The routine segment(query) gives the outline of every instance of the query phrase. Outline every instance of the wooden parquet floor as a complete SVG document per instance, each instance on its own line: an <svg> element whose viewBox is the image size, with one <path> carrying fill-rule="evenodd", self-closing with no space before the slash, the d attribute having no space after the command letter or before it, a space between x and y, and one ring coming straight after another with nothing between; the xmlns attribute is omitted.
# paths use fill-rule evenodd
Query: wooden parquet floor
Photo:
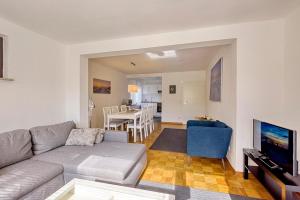
<svg viewBox="0 0 300 200"><path fill-rule="evenodd" d="M234 171L227 160L226 165L226 171L224 171L221 161L216 159L197 158L193 158L190 164L188 162L188 157L186 154L180 153L152 150L149 149L164 128L186 128L182 125L174 125L157 123L155 130L143 143L148 147L148 165L141 178L143 180L157 182L166 184L177 185L213 191L239 195L261 199L273 199L271 195L267 191L254 176L250 175L248 180L244 180L242 173Z"/></svg>

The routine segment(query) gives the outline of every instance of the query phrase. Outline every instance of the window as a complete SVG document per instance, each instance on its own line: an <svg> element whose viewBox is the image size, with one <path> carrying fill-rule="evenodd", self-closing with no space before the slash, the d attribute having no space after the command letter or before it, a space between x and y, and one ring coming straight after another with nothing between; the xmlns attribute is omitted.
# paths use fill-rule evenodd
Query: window
<svg viewBox="0 0 300 200"><path fill-rule="evenodd" d="M0 78L3 78L4 74L4 65L3 67L4 63L3 61L4 59L4 54L3 56L4 52L4 44L3 37L0 36Z"/></svg>

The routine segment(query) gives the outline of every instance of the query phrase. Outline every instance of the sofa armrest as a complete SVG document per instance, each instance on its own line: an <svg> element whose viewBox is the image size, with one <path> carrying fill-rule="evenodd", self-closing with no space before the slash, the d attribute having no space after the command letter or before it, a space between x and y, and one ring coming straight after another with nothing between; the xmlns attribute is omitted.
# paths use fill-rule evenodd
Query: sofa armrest
<svg viewBox="0 0 300 200"><path fill-rule="evenodd" d="M107 142L113 142L128 143L129 139L128 134L126 131L106 131L104 135L104 141Z"/></svg>

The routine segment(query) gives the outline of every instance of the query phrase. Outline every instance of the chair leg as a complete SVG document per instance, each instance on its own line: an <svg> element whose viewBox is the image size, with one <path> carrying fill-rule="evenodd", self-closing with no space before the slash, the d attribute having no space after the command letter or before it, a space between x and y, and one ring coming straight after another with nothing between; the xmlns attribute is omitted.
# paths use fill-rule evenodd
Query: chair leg
<svg viewBox="0 0 300 200"><path fill-rule="evenodd" d="M148 132L147 123L144 127L145 134L148 138L149 134L149 130Z"/></svg>
<svg viewBox="0 0 300 200"><path fill-rule="evenodd" d="M146 132L147 138L149 136L149 132L147 126L145 126L144 129Z"/></svg>
<svg viewBox="0 0 300 200"><path fill-rule="evenodd" d="M142 127L139 128L140 132L140 138L141 142L143 142L142 129Z"/></svg>
<svg viewBox="0 0 300 200"><path fill-rule="evenodd" d="M150 126L151 134L154 130L154 128L151 121L149 125Z"/></svg>
<svg viewBox="0 0 300 200"><path fill-rule="evenodd" d="M148 136L148 132L146 126L143 127L144 131L144 134L145 140Z"/></svg>
<svg viewBox="0 0 300 200"><path fill-rule="evenodd" d="M148 128L147 127L148 125L145 121L144 128L143 126L145 133L145 137L149 136L148 135Z"/></svg>
<svg viewBox="0 0 300 200"><path fill-rule="evenodd" d="M152 127L153 132L155 128L154 125L154 121L152 121L151 125Z"/></svg>
<svg viewBox="0 0 300 200"><path fill-rule="evenodd" d="M149 133L153 132L152 131L152 128L150 120L147 125L148 128L149 126Z"/></svg>

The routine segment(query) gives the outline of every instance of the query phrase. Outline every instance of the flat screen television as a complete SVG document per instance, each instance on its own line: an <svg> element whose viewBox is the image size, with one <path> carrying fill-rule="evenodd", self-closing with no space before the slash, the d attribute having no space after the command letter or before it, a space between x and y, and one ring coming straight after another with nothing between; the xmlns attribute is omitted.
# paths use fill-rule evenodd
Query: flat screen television
<svg viewBox="0 0 300 200"><path fill-rule="evenodd" d="M294 176L298 176L298 167L296 153L296 149L297 140L296 131L285 128L275 125L257 120L254 119L253 124L253 143L254 149L258 150L259 152L267 157L279 166L286 172Z"/></svg>

